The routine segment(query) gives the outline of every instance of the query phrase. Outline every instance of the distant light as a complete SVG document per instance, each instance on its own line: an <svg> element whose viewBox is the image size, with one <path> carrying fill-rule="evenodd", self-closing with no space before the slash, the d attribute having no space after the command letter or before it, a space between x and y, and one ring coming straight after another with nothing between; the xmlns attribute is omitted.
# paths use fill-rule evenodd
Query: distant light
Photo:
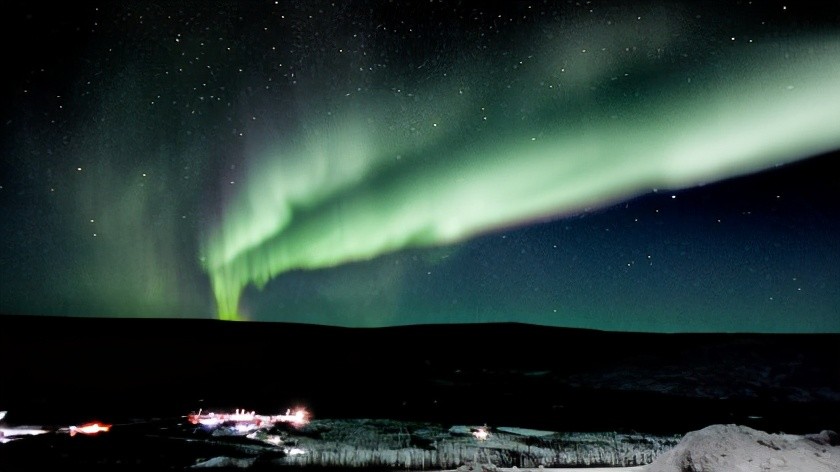
<svg viewBox="0 0 840 472"><path fill-rule="evenodd" d="M74 426L69 426L69 432L70 436L74 436L79 433L90 435L96 434L100 432L109 432L111 425L107 424L101 424L97 422L88 423L78 427Z"/></svg>

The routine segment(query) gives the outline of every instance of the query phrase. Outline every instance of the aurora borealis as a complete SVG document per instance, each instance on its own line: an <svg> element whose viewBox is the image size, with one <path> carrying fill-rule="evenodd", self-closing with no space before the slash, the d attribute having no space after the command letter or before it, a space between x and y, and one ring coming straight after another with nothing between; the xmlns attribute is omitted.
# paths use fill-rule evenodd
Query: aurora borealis
<svg viewBox="0 0 840 472"><path fill-rule="evenodd" d="M839 332L840 327L838 179L827 171L840 148L840 35L838 7L727 2L688 4L626 2L607 6L542 3L476 7L459 3L308 2L190 3L174 7L141 1L131 5L93 5L61 11L15 6L6 35L34 46L13 59L13 84L6 96L0 204L4 214L0 312L86 316L212 317L362 326L426 323L507 321L631 331Z"/></svg>

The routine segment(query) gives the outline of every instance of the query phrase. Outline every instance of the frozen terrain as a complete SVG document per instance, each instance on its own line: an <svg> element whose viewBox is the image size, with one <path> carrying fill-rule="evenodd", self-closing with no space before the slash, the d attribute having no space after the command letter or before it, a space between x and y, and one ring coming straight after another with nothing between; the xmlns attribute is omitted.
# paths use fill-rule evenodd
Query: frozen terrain
<svg viewBox="0 0 840 472"><path fill-rule="evenodd" d="M647 467L646 472L771 470L813 472L837 470L838 450L832 431L840 431L840 370L837 335L659 335L572 330L515 324L422 326L376 329L346 329L307 325L145 320L42 319L6 317L0 331L0 346L19 355L19 362L6 363L0 387L0 409L9 413L2 420L1 471L88 468L144 470L174 470L194 467L261 468L318 466L366 469L439 470L500 468ZM192 412L243 408L274 416L299 405L314 414L306 428L242 431L224 427L210 431L189 423L185 416ZM76 427L98 420L114 426L98 435L68 434ZM488 434L484 439L474 436L483 427Z"/></svg>
<svg viewBox="0 0 840 472"><path fill-rule="evenodd" d="M827 431L811 435L770 434L743 426L731 425L714 425L698 431L688 433L676 447L659 457L649 466L645 468L645 472L764 472L768 471L815 472L840 472L840 438L835 432Z"/></svg>

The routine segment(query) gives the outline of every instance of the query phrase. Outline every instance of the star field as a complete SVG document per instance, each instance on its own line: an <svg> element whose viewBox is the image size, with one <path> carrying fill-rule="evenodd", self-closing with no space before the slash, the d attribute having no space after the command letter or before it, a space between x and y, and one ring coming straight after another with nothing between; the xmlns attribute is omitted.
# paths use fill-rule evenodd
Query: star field
<svg viewBox="0 0 840 472"><path fill-rule="evenodd" d="M15 3L4 20L3 42L15 49L6 60L0 193L2 252L0 311L14 314L123 317L209 317L363 326L427 323L508 321L628 331L839 332L837 179L829 171L840 148L840 13L836 7L778 2L643 3L537 2L478 7L456 2L266 2L100 3L53 7Z"/></svg>

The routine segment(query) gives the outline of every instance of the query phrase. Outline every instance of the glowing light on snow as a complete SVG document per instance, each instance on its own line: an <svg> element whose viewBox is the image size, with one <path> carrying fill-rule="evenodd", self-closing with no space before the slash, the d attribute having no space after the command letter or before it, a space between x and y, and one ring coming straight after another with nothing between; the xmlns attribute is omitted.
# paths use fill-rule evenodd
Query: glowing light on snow
<svg viewBox="0 0 840 472"><path fill-rule="evenodd" d="M481 441L488 439L489 435L488 431L484 428L478 428L472 432L473 436L477 439Z"/></svg>
<svg viewBox="0 0 840 472"><path fill-rule="evenodd" d="M20 438L24 436L38 435L43 434L49 431L41 429L25 428L0 428L0 443L6 443Z"/></svg>
<svg viewBox="0 0 840 472"><path fill-rule="evenodd" d="M107 424L101 424L97 422L91 422L93 423L88 423L81 426L69 426L69 432L70 436L74 436L78 433L89 435L93 435L102 432L106 432L110 431L111 425Z"/></svg>
<svg viewBox="0 0 840 472"><path fill-rule="evenodd" d="M235 430L240 433L244 433L255 430L255 429L259 428L259 424L251 422L247 423L237 423L234 427Z"/></svg>
<svg viewBox="0 0 840 472"><path fill-rule="evenodd" d="M287 411L286 415L283 415L281 421L289 422L298 425L303 425L308 423L308 414L304 409L299 409L292 413L289 411Z"/></svg>
<svg viewBox="0 0 840 472"><path fill-rule="evenodd" d="M260 415L253 411L249 412L243 409L237 409L232 413L219 413L213 412L203 413L200 409L198 413L192 413L187 416L189 422L193 424L199 424L210 427L216 427L228 423L233 423L233 427L241 432L246 432L258 428L269 427L277 423L290 423L295 426L299 426L308 423L309 413L304 409L300 409L293 411L289 408L285 414L277 415Z"/></svg>

